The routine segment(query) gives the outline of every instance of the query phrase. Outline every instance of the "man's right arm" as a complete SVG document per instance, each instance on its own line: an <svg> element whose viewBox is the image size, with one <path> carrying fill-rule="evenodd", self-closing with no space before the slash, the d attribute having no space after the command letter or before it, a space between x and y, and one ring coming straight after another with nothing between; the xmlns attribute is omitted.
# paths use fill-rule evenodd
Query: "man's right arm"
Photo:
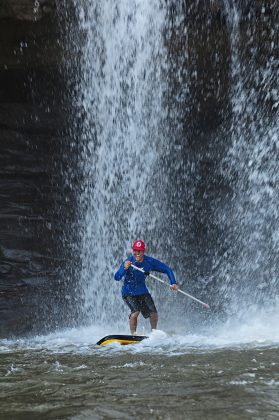
<svg viewBox="0 0 279 420"><path fill-rule="evenodd" d="M125 260L121 265L117 272L115 273L114 278L117 281L121 280L121 279L125 274L127 270L128 270L131 265L131 261L129 260Z"/></svg>
<svg viewBox="0 0 279 420"><path fill-rule="evenodd" d="M122 280L120 279L124 276L125 272L124 263L123 261L122 263L117 271L114 275L114 279L117 281Z"/></svg>

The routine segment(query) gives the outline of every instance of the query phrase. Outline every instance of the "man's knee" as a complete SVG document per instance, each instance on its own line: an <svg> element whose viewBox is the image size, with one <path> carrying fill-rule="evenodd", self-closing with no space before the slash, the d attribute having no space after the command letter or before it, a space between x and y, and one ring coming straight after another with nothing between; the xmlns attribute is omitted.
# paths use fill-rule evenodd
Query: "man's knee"
<svg viewBox="0 0 279 420"><path fill-rule="evenodd" d="M158 313L156 312L151 312L150 314L150 318L153 320L158 320Z"/></svg>
<svg viewBox="0 0 279 420"><path fill-rule="evenodd" d="M130 319L133 320L137 319L140 313L141 312L132 312L130 315Z"/></svg>

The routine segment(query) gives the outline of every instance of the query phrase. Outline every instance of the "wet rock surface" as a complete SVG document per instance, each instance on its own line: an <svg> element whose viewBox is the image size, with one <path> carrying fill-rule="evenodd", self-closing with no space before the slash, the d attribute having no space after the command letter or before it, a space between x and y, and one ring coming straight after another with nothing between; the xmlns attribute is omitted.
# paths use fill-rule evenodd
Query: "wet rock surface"
<svg viewBox="0 0 279 420"><path fill-rule="evenodd" d="M0 216L0 335L4 337L47 329L62 321L65 308L66 283L63 279L67 257L65 246L67 242L67 227L73 218L73 207L71 188L65 186L64 175L67 170L69 137L67 118L69 109L66 97L67 88L62 66L62 55L59 43L61 36L61 28L54 1L13 0L0 3L0 195L1 201Z"/></svg>

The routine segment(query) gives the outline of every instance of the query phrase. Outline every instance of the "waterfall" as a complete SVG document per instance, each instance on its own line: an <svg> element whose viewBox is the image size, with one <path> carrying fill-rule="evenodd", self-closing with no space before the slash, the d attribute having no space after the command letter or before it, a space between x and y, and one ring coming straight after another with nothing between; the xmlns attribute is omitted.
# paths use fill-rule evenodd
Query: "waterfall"
<svg viewBox="0 0 279 420"><path fill-rule="evenodd" d="M83 70L78 87L78 104L83 120L83 127L79 140L82 145L82 149L79 172L83 174L80 190L80 228L82 232L80 245L82 264L80 279L83 290L83 314L92 321L105 322L110 319L121 318L121 305L120 284L116 284L113 279L113 274L130 249L132 240L140 237L147 240L149 235L155 228L159 216L152 202L154 194L159 194L151 188L151 178L160 154L159 144L162 140L162 122L164 118L163 99L164 91L163 68L166 54L162 39L162 31L165 19L165 11L160 0L151 2L147 0L127 1L76 1L76 5L82 37L81 54L81 66Z"/></svg>
<svg viewBox="0 0 279 420"><path fill-rule="evenodd" d="M232 112L231 123L228 134L231 139L231 145L222 163L223 171L233 190L233 197L229 206L220 213L220 223L229 231L228 238L230 244L224 263L218 275L224 279L224 289L225 295L231 303L233 312L240 313L247 311L247 307L268 306L274 302L278 288L278 257L279 235L278 224L279 220L278 201L279 170L278 159L279 140L278 135L278 105L278 83L279 71L275 40L278 36L279 26L277 21L270 29L270 18L264 5L246 12L235 2L225 2L230 32L231 66L231 93L230 97Z"/></svg>
<svg viewBox="0 0 279 420"><path fill-rule="evenodd" d="M77 120L82 123L77 138L81 150L77 166L80 179L79 192L79 220L80 242L78 246L82 265L79 272L83 297L82 312L84 318L93 322L115 322L115 314L120 322L127 316L120 295L120 285L113 282L113 274L137 237L147 241L150 254L170 264L174 269L182 286L201 299L211 301L214 312L239 313L242 308L272 303L278 286L278 108L278 59L275 52L279 28L273 14L258 2L254 5L241 5L236 1L187 2L132 0L74 1L79 33L77 45L79 60L75 100L78 111ZM189 301L168 296L166 291L151 284L150 288L162 309L175 305L173 320L188 312Z"/></svg>

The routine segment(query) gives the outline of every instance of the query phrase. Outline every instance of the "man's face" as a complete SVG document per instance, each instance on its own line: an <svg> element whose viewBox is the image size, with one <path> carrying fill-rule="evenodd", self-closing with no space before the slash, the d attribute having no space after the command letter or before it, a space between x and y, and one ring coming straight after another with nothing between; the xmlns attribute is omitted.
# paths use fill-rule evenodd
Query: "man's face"
<svg viewBox="0 0 279 420"><path fill-rule="evenodd" d="M136 260L141 263L143 261L144 257L144 251L142 250L133 250L133 254Z"/></svg>

